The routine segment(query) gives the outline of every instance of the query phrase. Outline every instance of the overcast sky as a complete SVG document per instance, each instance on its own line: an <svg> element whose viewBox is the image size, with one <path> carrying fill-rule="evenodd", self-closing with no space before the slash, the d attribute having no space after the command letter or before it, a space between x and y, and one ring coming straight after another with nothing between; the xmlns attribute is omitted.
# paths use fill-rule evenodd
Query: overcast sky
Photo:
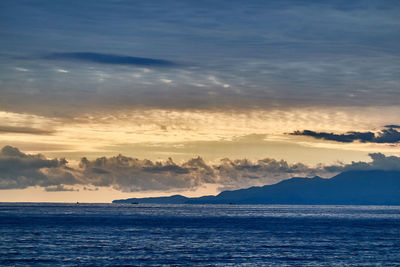
<svg viewBox="0 0 400 267"><path fill-rule="evenodd" d="M29 154L43 153L48 159L66 157L75 168L84 156L91 160L104 156L111 157L121 154L129 157L167 162L170 156L179 165L199 156L208 164L219 164L220 159L249 159L255 162L265 158L305 164L314 171L318 163L329 165L354 161L370 161L369 152L399 156L400 90L400 3L396 1L189 1L44 1L2 0L0 6L0 147L11 146ZM176 189L197 190L200 184L185 176L186 181L158 189L150 186L158 194ZM233 188L269 182L264 179L218 185ZM44 199L62 187L51 187L47 193L31 193ZM217 187L210 191L208 187L201 192L217 192ZM85 172L92 177L97 172ZM129 188L140 188L134 184Z"/></svg>

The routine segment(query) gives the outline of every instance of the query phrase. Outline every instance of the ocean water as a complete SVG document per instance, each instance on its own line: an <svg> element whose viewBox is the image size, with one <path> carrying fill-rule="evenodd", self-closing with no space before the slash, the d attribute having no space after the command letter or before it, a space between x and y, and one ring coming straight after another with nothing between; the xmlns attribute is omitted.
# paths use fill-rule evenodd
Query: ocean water
<svg viewBox="0 0 400 267"><path fill-rule="evenodd" d="M84 204L0 203L0 266L21 266L26 265L49 266L111 266L122 265L145 266L323 266L391 266L400 265L400 207L386 206L336 206L224 205L174 205Z"/></svg>

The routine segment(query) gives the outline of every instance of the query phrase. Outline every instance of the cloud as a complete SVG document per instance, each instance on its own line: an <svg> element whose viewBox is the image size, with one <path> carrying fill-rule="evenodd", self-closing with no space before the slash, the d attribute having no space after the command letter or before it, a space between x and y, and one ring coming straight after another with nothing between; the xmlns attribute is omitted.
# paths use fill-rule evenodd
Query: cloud
<svg viewBox="0 0 400 267"><path fill-rule="evenodd" d="M214 165L208 164L200 157L193 158L180 164L175 163L171 158L165 161L151 161L146 159L142 160L121 155L110 157L103 157L92 160L82 158L78 168L67 167L67 161L63 159L47 159L41 154L32 155L26 154L11 146L5 146L0 152L0 189L21 189L31 186L44 187L46 191L63 191L70 190L71 186L80 185L91 187L112 187L118 190L126 192L151 191L186 190L195 189L205 184L218 184L225 188L237 188L268 183L296 175L314 174L315 170L303 164L288 164L285 160L277 161L273 159L265 159L254 162L246 159L236 160L224 159Z"/></svg>
<svg viewBox="0 0 400 267"><path fill-rule="evenodd" d="M167 161L157 161L143 160L120 155L113 157L102 157L91 161L86 158L82 158L80 164L80 169L84 178L86 183L96 187L105 186L110 186L118 190L126 192L149 191L187 190L194 189L205 184L217 184L224 188L238 188L271 183L297 175L314 175L318 172L326 172L326 170L319 168L318 169L312 168L300 163L290 164L283 160L278 161L273 159L268 158L256 161L252 161L245 159L232 160L227 158L223 159L217 164L208 164L200 157L193 158L180 164L175 163L170 157Z"/></svg>
<svg viewBox="0 0 400 267"><path fill-rule="evenodd" d="M209 76L208 79L210 81L215 85L220 86L224 88L228 88L232 86L228 85L230 84L224 83L220 81L214 76Z"/></svg>
<svg viewBox="0 0 400 267"><path fill-rule="evenodd" d="M72 185L81 183L75 178L70 169L66 166L67 162L65 159L46 159L42 154L30 155L26 154L11 146L4 146L0 152L0 189L23 189L32 186L39 186L44 187L62 185Z"/></svg>
<svg viewBox="0 0 400 267"><path fill-rule="evenodd" d="M84 190L94 191L101 187L111 187L117 190L125 192L194 190L206 184L214 184L219 186L221 190L244 188L256 185L262 185L275 183L281 180L296 176L305 177L311 177L316 175L325 176L332 176L339 172L354 170L400 170L400 157L392 156L386 156L380 153L369 154L372 160L371 162L353 162L349 164L340 163L333 165L311 167L301 163L290 164L284 160L278 160L269 158L253 161L246 159L233 159L225 158L214 164L208 164L200 157L193 158L180 164L176 163L170 158L165 161L154 161L123 156L103 157L91 160L82 157L79 167L73 168L69 167L67 161L63 159L47 159L41 154L32 155L26 154L11 146L5 146L0 153L0 189L22 189L32 186L38 186L49 192L64 191L74 191L73 186L84 186Z"/></svg>
<svg viewBox="0 0 400 267"><path fill-rule="evenodd" d="M25 72L30 71L28 69L19 67L15 67L14 69L21 72Z"/></svg>
<svg viewBox="0 0 400 267"><path fill-rule="evenodd" d="M122 1L110 1L98 0L99 4L84 1L74 8L66 2L55 6L49 1L44 1L40 10L43 20L36 19L38 15L26 1L2 5L2 28L11 34L16 32L20 33L0 43L2 54L2 67L0 77L2 81L1 100L3 109L49 115L71 113L78 115L85 112L132 107L195 109L219 107L245 109L275 107L343 106L368 107L374 106L385 107L399 104L399 94L393 87L399 83L398 66L399 52L396 46L399 42L398 27L399 6L390 1L369 1L367 6L360 0L345 3L337 1L322 4L314 2L279 1L279 3L259 2L250 5L247 1L221 1L220 8L210 8L207 2L198 3L174 1L170 3L158 1L156 5L148 5L144 2L132 5ZM194 63L181 72L161 69L133 81L127 68L107 68L116 64L139 66L171 66L183 60ZM111 76L100 85L93 78L93 70L86 64L59 65L57 60L96 63L96 68ZM58 67L70 70L67 79L61 79L53 71ZM160 77L166 77L173 82L165 94L165 84L159 82ZM35 54L40 51L41 55L53 60L39 60L29 55ZM29 69L28 74L16 71L15 66ZM24 25L20 25L15 19L24 17ZM198 90L203 86L208 90ZM141 14L134 17L128 14ZM135 55L144 57L129 57Z"/></svg>
<svg viewBox="0 0 400 267"><path fill-rule="evenodd" d="M97 188L83 187L83 190L88 191L99 191L99 188L95 187Z"/></svg>
<svg viewBox="0 0 400 267"><path fill-rule="evenodd" d="M66 53L53 53L46 55L42 57L44 59L53 60L74 61L96 63L105 64L125 65L129 65L151 67L170 67L178 65L171 61L160 59L147 58L139 57L126 56L113 54L109 54L89 52L68 52Z"/></svg>
<svg viewBox="0 0 400 267"><path fill-rule="evenodd" d="M172 82L172 80L167 79L163 78L159 80L162 82L168 84Z"/></svg>
<svg viewBox="0 0 400 267"><path fill-rule="evenodd" d="M141 160L134 158L119 155L111 158L102 157L91 161L86 158L82 158L80 165L83 176L88 183L95 186L111 186L121 191L129 192L155 190L186 189L194 189L207 182L215 182L215 176L212 169L204 163L203 159L193 159L180 165L176 164L171 158L164 162L155 162L148 160Z"/></svg>
<svg viewBox="0 0 400 267"><path fill-rule="evenodd" d="M292 135L309 136L314 138L345 143L350 143L355 141L359 141L363 143L400 143L400 132L394 129L395 127L391 127L388 129L384 129L377 133L369 132L357 132L353 131L342 134L338 134L323 132L317 132L309 130L297 131L290 133ZM384 127L394 126L396 125L390 125Z"/></svg>
<svg viewBox="0 0 400 267"><path fill-rule="evenodd" d="M69 71L64 69L57 69L54 71L61 73L69 73Z"/></svg>
<svg viewBox="0 0 400 267"><path fill-rule="evenodd" d="M400 170L400 157L392 156L386 156L381 153L371 153L368 155L372 158L372 162L353 162L349 164L342 164L327 166L323 168L329 172L339 172L355 170Z"/></svg>
<svg viewBox="0 0 400 267"><path fill-rule="evenodd" d="M42 129L26 127L9 126L5 125L0 125L0 134L3 133L10 133L27 134L42 135L46 135L54 133L53 131Z"/></svg>
<svg viewBox="0 0 400 267"><path fill-rule="evenodd" d="M252 186L253 185L262 185L274 183L294 176L314 176L323 172L321 169L309 167L301 163L290 164L284 160L278 160L267 158L256 161L251 161L247 159L241 159L233 160L226 158L221 160L220 165L213 166L218 172L220 180L221 188L226 189L234 189Z"/></svg>
<svg viewBox="0 0 400 267"><path fill-rule="evenodd" d="M45 188L45 191L48 192L53 192L68 191L70 192L75 191L79 191L79 189L69 188L65 187L62 185L59 185L55 186L50 186Z"/></svg>
<svg viewBox="0 0 400 267"><path fill-rule="evenodd" d="M390 128L400 128L400 125L395 125L391 124L393 125L386 125L383 127Z"/></svg>

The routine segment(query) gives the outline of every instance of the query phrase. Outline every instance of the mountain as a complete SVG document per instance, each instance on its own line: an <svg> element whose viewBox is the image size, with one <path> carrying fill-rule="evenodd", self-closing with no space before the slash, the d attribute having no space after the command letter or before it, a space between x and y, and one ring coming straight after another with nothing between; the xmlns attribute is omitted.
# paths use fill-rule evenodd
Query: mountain
<svg viewBox="0 0 400 267"><path fill-rule="evenodd" d="M317 177L311 178L303 178L297 177L282 181L276 184L231 191L224 191L215 196L207 196L196 198L189 198L178 195L167 197L141 198L134 198L123 200L114 200L113 203L148 203L181 204L286 204L340 205L400 205L400 171L369 170L371 171L350 171L341 173L329 179Z"/></svg>

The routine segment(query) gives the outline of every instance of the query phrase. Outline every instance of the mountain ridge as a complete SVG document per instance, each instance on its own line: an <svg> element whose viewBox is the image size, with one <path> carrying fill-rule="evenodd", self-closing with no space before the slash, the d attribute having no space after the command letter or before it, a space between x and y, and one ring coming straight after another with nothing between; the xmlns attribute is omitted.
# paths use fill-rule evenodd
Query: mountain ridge
<svg viewBox="0 0 400 267"><path fill-rule="evenodd" d="M287 204L334 205L400 205L400 171L372 170L366 171L349 171L343 172L330 178L323 178L316 176L312 178L300 177L295 177L281 181L275 184L228 191L224 191L215 196L206 196L191 198L178 195L166 197L138 198L132 198L120 200L114 200L113 203L142 203L165 204Z"/></svg>

